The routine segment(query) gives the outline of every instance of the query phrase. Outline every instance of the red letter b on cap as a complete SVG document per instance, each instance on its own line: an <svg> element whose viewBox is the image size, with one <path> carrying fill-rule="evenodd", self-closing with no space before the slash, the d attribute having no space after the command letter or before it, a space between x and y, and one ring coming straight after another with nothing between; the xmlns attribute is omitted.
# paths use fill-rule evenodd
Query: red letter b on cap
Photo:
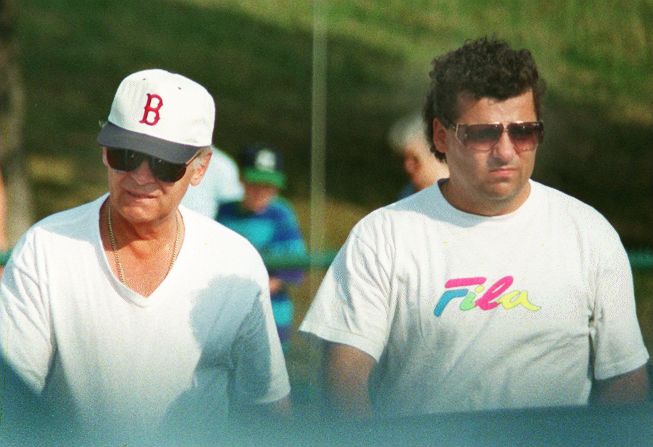
<svg viewBox="0 0 653 447"><path fill-rule="evenodd" d="M162 98L156 94L151 94L147 93L147 102L144 108L144 113L140 123L143 123L152 126L156 125L160 118L159 111L163 104ZM153 101L155 103L153 106Z"/></svg>

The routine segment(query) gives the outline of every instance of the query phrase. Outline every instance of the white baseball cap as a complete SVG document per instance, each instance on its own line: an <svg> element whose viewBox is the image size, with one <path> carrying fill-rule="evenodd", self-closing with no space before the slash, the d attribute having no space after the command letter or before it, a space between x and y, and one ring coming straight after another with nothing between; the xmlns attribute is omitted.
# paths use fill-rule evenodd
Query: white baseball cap
<svg viewBox="0 0 653 447"><path fill-rule="evenodd" d="M131 74L120 83L114 98L108 120L103 126L98 135L97 140L100 145L113 148L129 149L147 154L174 163L186 163L200 148L211 146L215 115L214 100L207 90L199 84L183 76L160 69L150 69Z"/></svg>

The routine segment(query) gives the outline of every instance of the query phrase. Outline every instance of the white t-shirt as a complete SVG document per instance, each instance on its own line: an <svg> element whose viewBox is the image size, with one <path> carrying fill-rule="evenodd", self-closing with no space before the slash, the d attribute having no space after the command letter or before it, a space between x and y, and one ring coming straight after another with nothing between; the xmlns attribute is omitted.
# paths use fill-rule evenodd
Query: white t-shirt
<svg viewBox="0 0 653 447"><path fill-rule="evenodd" d="M632 279L628 258L616 232L596 210L569 196L532 181L530 197L515 213L496 217L484 217L461 212L446 202L437 184L403 200L373 212L356 225L326 275L300 329L328 341L350 345L370 354L378 363L372 379L373 407L381 417L490 409L587 404L593 378L604 379L637 369L648 359L636 316Z"/></svg>
<svg viewBox="0 0 653 447"><path fill-rule="evenodd" d="M236 163L228 155L216 148L212 146L212 157L209 164L208 169L199 185L189 187L182 201L183 205L213 219L217 216L220 204L234 201L238 201L242 199L244 192L243 187L240 181L238 168Z"/></svg>
<svg viewBox="0 0 653 447"><path fill-rule="evenodd" d="M99 231L99 209L106 195L93 202L49 217L32 227L17 244L0 284L0 348L9 363L25 381L46 398L55 400L59 409L69 408L80 417L84 429L112 431L119 439L121 431L140 434L154 433L161 425L173 421L207 427L224 424L229 406L268 403L281 399L289 393L289 381L271 310L266 271L258 253L245 239L218 223L180 206L185 228L185 237L176 261L168 275L153 294L146 298L125 287L113 274L103 251Z"/></svg>

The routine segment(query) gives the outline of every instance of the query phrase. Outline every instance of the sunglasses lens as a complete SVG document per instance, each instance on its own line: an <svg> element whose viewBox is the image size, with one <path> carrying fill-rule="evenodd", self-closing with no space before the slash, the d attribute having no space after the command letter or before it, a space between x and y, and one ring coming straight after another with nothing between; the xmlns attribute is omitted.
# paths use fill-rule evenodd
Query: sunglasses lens
<svg viewBox="0 0 653 447"><path fill-rule="evenodd" d="M145 158L144 155L130 150L118 149L107 149L107 160L110 167L116 170L128 172L137 168Z"/></svg>
<svg viewBox="0 0 653 447"><path fill-rule="evenodd" d="M461 126L461 135L459 135L461 141L464 145L477 150L487 150L497 142L502 134L503 128L501 124L476 124L472 125Z"/></svg>
<svg viewBox="0 0 653 447"><path fill-rule="evenodd" d="M508 133L512 142L516 146L519 151L525 151L534 150L543 139L543 122L525 122L523 123L512 123L508 125Z"/></svg>
<svg viewBox="0 0 653 447"><path fill-rule="evenodd" d="M186 171L186 164L175 164L156 158L149 158L149 165L154 176L158 179L165 182L175 182L182 178Z"/></svg>
<svg viewBox="0 0 653 447"><path fill-rule="evenodd" d="M135 170L147 159L151 171L154 177L161 181L168 182L175 182L182 178L186 171L186 164L177 164L168 162L158 158L151 157L141 153L130 150L109 148L107 151L107 160L109 165L112 169L127 172Z"/></svg>
<svg viewBox="0 0 653 447"><path fill-rule="evenodd" d="M479 124L463 125L461 124L456 126L456 134L461 143L465 146L476 151L489 151L500 139L504 129L503 124ZM534 122L518 122L507 124L507 131L510 139L517 151L521 152L534 150L543 140L544 134L543 122L539 121Z"/></svg>

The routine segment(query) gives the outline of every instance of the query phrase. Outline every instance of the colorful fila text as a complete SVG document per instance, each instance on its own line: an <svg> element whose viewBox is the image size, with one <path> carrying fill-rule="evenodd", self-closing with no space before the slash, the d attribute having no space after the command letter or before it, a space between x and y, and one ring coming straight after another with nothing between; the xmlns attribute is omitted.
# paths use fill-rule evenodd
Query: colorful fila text
<svg viewBox="0 0 653 447"><path fill-rule="evenodd" d="M530 311L536 312L541 308L528 300L528 292L524 290L517 290L507 291L513 283L514 280L512 276L504 276L486 289L485 285L487 278L483 277L473 277L459 278L448 280L445 284L446 289L439 299L433 313L437 317L441 316L444 310L451 300L458 298L463 298L459 306L460 310L467 311L477 307L486 311L494 309L501 305L508 310L521 306Z"/></svg>

